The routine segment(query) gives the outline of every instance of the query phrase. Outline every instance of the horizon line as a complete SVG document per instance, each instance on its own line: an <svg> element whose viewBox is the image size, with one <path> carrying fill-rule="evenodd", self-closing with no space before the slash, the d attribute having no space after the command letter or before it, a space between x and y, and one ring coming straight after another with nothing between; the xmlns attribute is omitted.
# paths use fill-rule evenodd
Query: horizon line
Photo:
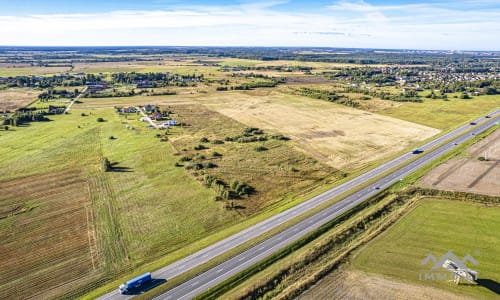
<svg viewBox="0 0 500 300"><path fill-rule="evenodd" d="M309 48L332 49L343 49L347 50L351 49L368 50L387 50L410 51L437 51L460 52L500 52L500 50L485 50L463 49L440 49L418 48L383 48L361 47L345 47L323 46L269 46L259 45L255 46L243 45L232 45L228 46L216 45L0 45L0 48L76 48L82 48L91 47L96 48L117 47L136 48L145 47L150 48L154 47L171 48L178 48L182 47L187 48L201 48L205 47L214 48Z"/></svg>

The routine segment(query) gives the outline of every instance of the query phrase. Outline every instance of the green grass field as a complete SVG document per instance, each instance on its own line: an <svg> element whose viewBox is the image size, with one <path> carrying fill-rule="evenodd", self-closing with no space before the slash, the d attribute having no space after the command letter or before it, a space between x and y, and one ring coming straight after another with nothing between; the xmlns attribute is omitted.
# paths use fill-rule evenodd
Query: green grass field
<svg viewBox="0 0 500 300"><path fill-rule="evenodd" d="M437 287L467 295L489 298L493 298L497 295L500 282L500 276L497 269L500 264L500 234L498 230L500 223L500 208L469 203L430 198L422 200L419 205L399 221L391 228L361 250L353 261L354 268L369 272L381 274L421 285ZM461 284L457 286L453 283L446 280L435 281L419 279L421 272L426 272L431 269L432 263L421 266L422 261L430 252L439 260L447 251L451 251L460 259L470 253L478 262L477 266L466 264L472 269L478 271L479 285ZM440 273L447 273L441 267Z"/></svg>
<svg viewBox="0 0 500 300"><path fill-rule="evenodd" d="M142 263L163 255L219 229L223 225L241 217L236 212L225 210L220 202L213 201L213 191L204 187L182 169L173 167L178 158L174 156L172 147L167 143L161 143L154 136L154 132L146 129L137 121L125 121L110 109L94 110L72 110L71 114L51 117L52 121L36 123L0 132L0 167L4 171L0 175L0 183L8 185L18 179L29 176L39 177L55 171L77 170L87 184L95 222L89 225L94 228L97 236L96 271L107 276L115 276ZM117 171L104 173L100 169L100 159L105 156L114 164ZM20 214L1 220L2 226L5 222L15 227L26 215ZM49 218L50 212L35 208L29 212L34 219ZM137 129L133 130L126 129L122 122L128 122ZM107 122L97 123L97 117L103 117ZM2 205L13 205L2 201L0 209L8 209ZM54 194L54 201L58 201L58 194ZM86 117L79 116L81 112L86 112ZM99 282L93 282L94 287L100 286ZM42 231L38 236L45 237ZM95 274L94 281L100 277ZM26 197L31 197L28 190ZM64 269L68 264L61 264ZM25 249L30 252L36 249ZM22 191L24 186L18 186ZM116 139L109 139L111 135Z"/></svg>
<svg viewBox="0 0 500 300"><path fill-rule="evenodd" d="M485 114L500 107L500 95L480 96L475 96L471 99L466 100L462 99L454 98L450 95L447 102L441 99L425 99L423 103L404 103L400 106L376 112L384 115L444 130L449 129Z"/></svg>

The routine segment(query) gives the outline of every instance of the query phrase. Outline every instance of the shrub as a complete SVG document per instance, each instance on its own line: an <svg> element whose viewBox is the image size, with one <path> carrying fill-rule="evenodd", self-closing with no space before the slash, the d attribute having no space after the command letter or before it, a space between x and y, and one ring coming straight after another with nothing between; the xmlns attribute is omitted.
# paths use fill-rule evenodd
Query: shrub
<svg viewBox="0 0 500 300"><path fill-rule="evenodd" d="M271 138L272 139L278 140L282 140L287 141L285 140L290 140L290 138L285 136L281 134L274 134L276 135L272 135Z"/></svg>
<svg viewBox="0 0 500 300"><path fill-rule="evenodd" d="M200 142L205 143L209 142L208 138L204 137L203 136L200 140Z"/></svg>
<svg viewBox="0 0 500 300"><path fill-rule="evenodd" d="M109 139L112 140L117 139L113 136L109 136Z"/></svg>
<svg viewBox="0 0 500 300"><path fill-rule="evenodd" d="M208 169L212 168L216 168L217 166L217 165L211 162L207 162L203 164L203 168Z"/></svg>
<svg viewBox="0 0 500 300"><path fill-rule="evenodd" d="M199 154L195 156L195 159L198 160L202 160L206 159L205 155L201 154Z"/></svg>
<svg viewBox="0 0 500 300"><path fill-rule="evenodd" d="M194 146L194 150L203 150L208 148L203 145L199 144L200 145Z"/></svg>
<svg viewBox="0 0 500 300"><path fill-rule="evenodd" d="M227 141L231 141L235 140L231 137L225 137L225 139L223 140Z"/></svg>
<svg viewBox="0 0 500 300"><path fill-rule="evenodd" d="M98 117L100 118L97 118L97 122L104 122L104 119L102 117Z"/></svg>
<svg viewBox="0 0 500 300"><path fill-rule="evenodd" d="M182 156L179 160L182 162L192 161L191 160L191 158L186 156Z"/></svg>
<svg viewBox="0 0 500 300"><path fill-rule="evenodd" d="M192 169L197 170L201 170L203 169L203 165L200 163L192 163L188 165L185 168L189 170Z"/></svg>
<svg viewBox="0 0 500 300"><path fill-rule="evenodd" d="M214 140L210 143L215 144L224 144L224 141L220 140L216 140L218 139Z"/></svg>
<svg viewBox="0 0 500 300"><path fill-rule="evenodd" d="M223 155L217 152L214 152L210 155L213 157L220 157Z"/></svg>
<svg viewBox="0 0 500 300"><path fill-rule="evenodd" d="M258 146L254 148L256 150L254 151L260 152L268 150L269 149L263 146Z"/></svg>

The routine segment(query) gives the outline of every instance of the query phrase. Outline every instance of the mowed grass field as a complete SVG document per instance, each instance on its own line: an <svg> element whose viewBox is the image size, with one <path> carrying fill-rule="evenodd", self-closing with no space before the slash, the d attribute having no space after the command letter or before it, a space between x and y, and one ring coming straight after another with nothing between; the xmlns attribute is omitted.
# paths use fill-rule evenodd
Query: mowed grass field
<svg viewBox="0 0 500 300"><path fill-rule="evenodd" d="M453 201L436 198L429 198L421 201L418 206L406 215L387 231L363 248L355 257L352 264L355 269L378 274L424 286L436 287L468 295L491 299L497 297L500 278L498 271L500 260L500 207L475 204L468 202ZM457 286L452 282L445 280L419 280L419 274L430 270L433 263L420 264L431 252L438 260L450 250L460 259L470 253L478 262L477 266L467 263L471 269L478 271L479 285L461 284ZM448 273L444 269L440 269L440 273Z"/></svg>
<svg viewBox="0 0 500 300"><path fill-rule="evenodd" d="M18 127L0 134L0 158L2 196L0 200L2 243L0 247L0 265L9 267L2 270L1 298L24 299L30 297L49 298L55 295L61 296L67 292L99 287L102 281L119 276L146 260L150 261L219 229L223 225L241 218L236 212L225 210L220 203L213 201L213 192L201 185L181 168L174 168L173 147L154 138L154 132L146 129L137 121L122 119L110 109L83 110L75 109L68 115L53 116L50 122L33 123L25 127ZM115 172L101 172L101 160L105 156L115 165ZM97 123L96 117L103 117L107 122ZM137 129L126 129L124 123L129 123ZM83 111L87 116L79 116ZM116 139L109 139L112 134Z"/></svg>
<svg viewBox="0 0 500 300"><path fill-rule="evenodd" d="M462 99L454 98L450 94L447 101L440 99L424 99L424 103L404 103L399 106L377 111L377 113L388 116L428 126L439 129L446 130L453 128L461 124L465 123L494 110L500 108L500 95L493 95L473 96L472 99Z"/></svg>

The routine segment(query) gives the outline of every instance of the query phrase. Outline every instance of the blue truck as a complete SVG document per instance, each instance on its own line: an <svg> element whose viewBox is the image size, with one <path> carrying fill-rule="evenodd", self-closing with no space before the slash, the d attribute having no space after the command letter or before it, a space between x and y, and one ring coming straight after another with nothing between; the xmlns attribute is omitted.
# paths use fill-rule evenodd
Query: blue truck
<svg viewBox="0 0 500 300"><path fill-rule="evenodd" d="M126 294L132 290L137 288L146 283L151 281L152 280L151 273L148 272L134 278L119 286L119 290L121 294Z"/></svg>

